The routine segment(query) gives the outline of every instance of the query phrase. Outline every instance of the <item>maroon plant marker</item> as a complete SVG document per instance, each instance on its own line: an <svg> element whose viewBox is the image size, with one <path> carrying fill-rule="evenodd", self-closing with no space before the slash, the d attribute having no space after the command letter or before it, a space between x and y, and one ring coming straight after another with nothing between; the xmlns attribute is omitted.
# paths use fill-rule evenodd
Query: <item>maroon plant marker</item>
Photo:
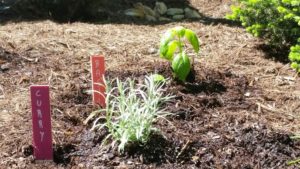
<svg viewBox="0 0 300 169"><path fill-rule="evenodd" d="M34 156L36 160L53 160L52 138L51 121L50 103L49 92L49 86L45 85L34 85L30 87L31 96L32 114L32 120L33 140Z"/></svg>
<svg viewBox="0 0 300 169"><path fill-rule="evenodd" d="M93 103L101 106L104 108L106 104L105 103L105 86L104 82L105 66L105 61L103 56L91 56L91 63L92 81L93 99Z"/></svg>

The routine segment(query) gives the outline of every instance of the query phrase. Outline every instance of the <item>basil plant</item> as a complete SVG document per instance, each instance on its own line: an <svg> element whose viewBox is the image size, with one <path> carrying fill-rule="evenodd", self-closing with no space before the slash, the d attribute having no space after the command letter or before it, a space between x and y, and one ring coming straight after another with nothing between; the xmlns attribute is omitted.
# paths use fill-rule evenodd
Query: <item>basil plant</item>
<svg viewBox="0 0 300 169"><path fill-rule="evenodd" d="M159 48L160 57L169 61L171 64L173 71L175 77L184 82L186 79L191 70L192 66L190 58L186 53L185 44L186 41L190 43L192 46L194 51L198 54L199 50L199 41L197 36L192 30L184 28L184 27L179 26L174 28L173 28L166 31L161 39L160 44L160 50Z"/></svg>

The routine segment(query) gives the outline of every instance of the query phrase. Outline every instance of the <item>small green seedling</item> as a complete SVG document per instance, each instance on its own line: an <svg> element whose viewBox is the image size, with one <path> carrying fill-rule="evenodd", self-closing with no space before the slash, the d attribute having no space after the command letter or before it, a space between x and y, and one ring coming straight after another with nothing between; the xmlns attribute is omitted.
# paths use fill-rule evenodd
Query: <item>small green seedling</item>
<svg viewBox="0 0 300 169"><path fill-rule="evenodd" d="M187 40L192 46L195 52L198 54L199 50L199 41L197 36L192 30L184 28L184 27L179 26L166 31L165 33L161 39L159 53L160 53L160 57L165 59L171 62L172 67L174 74L175 77L182 81L186 81L186 79L191 70L193 63L191 64L190 58L186 53L185 45L184 40ZM193 60L194 62L194 58L192 58Z"/></svg>
<svg viewBox="0 0 300 169"><path fill-rule="evenodd" d="M156 83L165 83L166 81L165 77L159 74L154 74L149 77L152 78L155 84Z"/></svg>

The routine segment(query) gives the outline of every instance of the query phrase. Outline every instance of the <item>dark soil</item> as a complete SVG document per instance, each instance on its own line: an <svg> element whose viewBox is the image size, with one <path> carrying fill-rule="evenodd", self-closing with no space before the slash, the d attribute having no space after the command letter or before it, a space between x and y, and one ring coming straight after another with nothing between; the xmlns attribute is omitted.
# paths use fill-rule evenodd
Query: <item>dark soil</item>
<svg viewBox="0 0 300 169"><path fill-rule="evenodd" d="M145 145L132 145L126 149L125 154L118 154L117 149L111 149L109 145L100 148L101 142L108 133L104 130L96 133L89 131L89 127L84 127L80 125L80 118L69 117L65 118L65 125L79 125L80 130L75 137L67 138L68 144L55 146L54 159L55 163L66 166L87 166L85 167L97 166L105 168L114 166L134 168L151 168L151 166L157 168L190 168L194 167L205 168L283 168L291 157L296 157L300 155L297 145L287 134L272 130L262 123L243 114L243 110L251 111L255 111L255 107L250 98L245 97L245 93L250 91L256 93L260 90L248 87L248 81L246 77L233 74L228 70L221 70L215 71L204 67L195 71L196 78L194 83L181 84L174 80L166 86L166 93L170 93L176 96L172 102L167 104L167 108L173 115L169 117L171 124L164 121L159 121L154 125L161 129L161 132L153 134L149 142ZM148 71L140 71L111 71L107 72L107 77L125 79L129 77L133 77L137 80L143 80L145 75L154 72ZM86 95L80 94L76 92L63 96L61 101L70 104L75 101L85 104L85 100L91 99ZM155 63L151 64L148 63L147 67L154 67L157 73L160 73L169 78L172 74L167 65L163 65ZM31 151L26 150L23 155L28 156ZM129 67L133 65L128 64L123 67ZM82 91L80 88L76 91Z"/></svg>
<svg viewBox="0 0 300 169"><path fill-rule="evenodd" d="M165 168L175 168L178 164L183 165L187 168L194 166L202 168L272 168L280 168L284 166L289 157L299 155L299 151L288 135L270 130L264 125L240 113L245 109L250 110L256 107L244 96L247 91L255 91L249 87L246 77L234 75L228 70L215 71L204 68L196 71L196 82L183 85L173 81L168 87L167 92L176 95L176 99L167 108L175 115L171 117L172 127L168 124L163 122L159 122L155 125L162 129L162 135L154 135L151 141L145 146L136 148L123 158L132 161L135 167L147 167L146 164L153 163L156 167ZM144 75L151 72L111 72L110 76L122 78L133 77L142 80ZM101 165L108 163L107 166L121 163L122 159L112 157L108 159L99 157L94 160ZM166 76L170 76L171 72L165 70L166 65L161 67L156 67L156 70ZM108 155L115 152L107 151Z"/></svg>

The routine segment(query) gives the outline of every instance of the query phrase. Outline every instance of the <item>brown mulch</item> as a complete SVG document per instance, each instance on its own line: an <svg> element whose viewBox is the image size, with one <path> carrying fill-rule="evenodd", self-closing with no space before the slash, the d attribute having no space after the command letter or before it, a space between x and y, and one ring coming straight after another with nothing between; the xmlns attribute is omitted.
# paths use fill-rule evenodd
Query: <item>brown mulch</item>
<svg viewBox="0 0 300 169"><path fill-rule="evenodd" d="M197 21L187 21L164 24L150 25L146 23L137 25L114 23L105 24L71 23L59 24L51 21L21 22L9 22L0 27L0 66L6 64L7 69L0 71L0 168L166 168L296 168L296 166L287 166L286 161L300 157L299 143L288 138L299 131L299 116L300 106L299 79L285 62L279 62L274 55L261 48L263 42L246 33L244 29L222 19L229 10L230 2L226 1L193 0L189 2L206 17ZM156 51L160 36L165 30L176 25L188 27L196 32L201 41L201 50L195 66L195 81L184 85L173 80L166 88L167 92L176 95L176 98L166 105L169 111L175 115L168 117L171 122L159 121L154 125L162 131L154 135L147 145L128 148L127 154L122 155L107 147L99 147L107 132L92 132L89 125L84 126L82 122L96 107L92 106L91 97L87 91L91 89L89 55L101 53L105 56L108 77L119 78L133 77L139 79L150 73L160 73L168 77L172 76L168 64L159 58ZM32 155L29 89L30 84L49 84L51 88L51 96L54 152L54 163L35 162Z"/></svg>

